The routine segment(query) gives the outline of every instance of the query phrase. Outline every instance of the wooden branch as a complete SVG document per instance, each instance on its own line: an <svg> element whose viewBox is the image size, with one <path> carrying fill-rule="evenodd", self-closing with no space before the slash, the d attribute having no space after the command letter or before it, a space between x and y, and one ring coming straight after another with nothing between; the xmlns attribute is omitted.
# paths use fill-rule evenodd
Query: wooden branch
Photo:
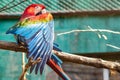
<svg viewBox="0 0 120 80"><path fill-rule="evenodd" d="M0 41L0 49L10 50L18 52L27 52L27 49L24 47L19 45L14 42L8 42Z"/></svg>
<svg viewBox="0 0 120 80"><path fill-rule="evenodd" d="M106 68L114 71L114 70L120 73L120 63L111 61L107 61L99 58L93 58L82 56L78 55L80 56L71 54L64 52L60 52L54 51L55 54L64 61L67 62L71 62L81 64L95 67L100 68Z"/></svg>
<svg viewBox="0 0 120 80"><path fill-rule="evenodd" d="M58 57L64 61L69 62L77 63L80 64L87 65L99 68L105 68L113 70L120 72L120 63L116 62L108 61L97 58L93 58L81 56L71 54L63 52L59 52L55 51L54 52ZM13 42L8 42L0 41L0 49L10 50L15 51L23 52L27 52L27 49L24 47L22 47Z"/></svg>
<svg viewBox="0 0 120 80"><path fill-rule="evenodd" d="M26 74L29 68L34 65L41 61L40 57L39 59L38 57L37 60L33 61L33 58L30 58L28 61L28 62L25 66L24 70L23 70L21 75L20 76L19 80L25 80L24 77Z"/></svg>

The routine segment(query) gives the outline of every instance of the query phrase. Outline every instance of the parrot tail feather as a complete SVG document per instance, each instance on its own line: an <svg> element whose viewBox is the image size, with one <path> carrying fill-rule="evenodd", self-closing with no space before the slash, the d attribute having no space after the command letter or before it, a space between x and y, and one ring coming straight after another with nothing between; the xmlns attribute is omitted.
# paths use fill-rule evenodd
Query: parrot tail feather
<svg viewBox="0 0 120 80"><path fill-rule="evenodd" d="M55 43L53 43L53 50L55 50L61 52L63 51L60 49L59 50L59 45Z"/></svg>
<svg viewBox="0 0 120 80"><path fill-rule="evenodd" d="M47 61L48 66L50 66L60 77L64 80L71 80L68 76L63 70L60 65L61 65L61 61L58 57L53 54L53 55L50 60Z"/></svg>

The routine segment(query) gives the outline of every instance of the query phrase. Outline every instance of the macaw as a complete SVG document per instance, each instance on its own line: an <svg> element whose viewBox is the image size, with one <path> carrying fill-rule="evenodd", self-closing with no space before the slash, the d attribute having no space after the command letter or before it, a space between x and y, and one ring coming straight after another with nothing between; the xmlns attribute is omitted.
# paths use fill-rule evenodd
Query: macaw
<svg viewBox="0 0 120 80"><path fill-rule="evenodd" d="M58 45L53 43L54 41L54 24L53 17L50 13L46 11L45 6L42 4L31 4L25 9L21 17L19 22L14 26L9 29L6 33L7 34L14 34L18 44L22 45L26 47L28 51L27 52L27 57L28 59L32 57L33 57L33 60L37 60L35 59L40 58L42 59L41 62L40 62L35 65L31 66L30 70L30 74L32 72L35 67L35 74L37 74L39 70L41 75L43 71L46 64L52 68L63 80L70 80L70 78L66 75L61 66L62 62L56 55L52 53L53 48L54 49L60 51L61 51L58 47Z"/></svg>

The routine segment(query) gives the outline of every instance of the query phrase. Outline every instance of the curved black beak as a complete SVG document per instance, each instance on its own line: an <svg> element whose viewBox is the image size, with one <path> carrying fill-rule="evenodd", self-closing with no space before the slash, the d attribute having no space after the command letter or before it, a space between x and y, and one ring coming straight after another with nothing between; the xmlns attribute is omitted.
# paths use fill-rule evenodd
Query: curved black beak
<svg viewBox="0 0 120 80"><path fill-rule="evenodd" d="M36 16L40 15L41 14L42 14L41 10L40 12L36 13Z"/></svg>

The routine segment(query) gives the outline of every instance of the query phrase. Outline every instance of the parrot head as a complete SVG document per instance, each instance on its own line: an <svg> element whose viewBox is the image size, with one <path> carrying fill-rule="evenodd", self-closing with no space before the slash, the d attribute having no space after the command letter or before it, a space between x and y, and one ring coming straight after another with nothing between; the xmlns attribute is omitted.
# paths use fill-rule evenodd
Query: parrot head
<svg viewBox="0 0 120 80"><path fill-rule="evenodd" d="M36 16L46 13L45 6L42 4L32 4L28 6L24 11L20 19L20 20L34 16Z"/></svg>

